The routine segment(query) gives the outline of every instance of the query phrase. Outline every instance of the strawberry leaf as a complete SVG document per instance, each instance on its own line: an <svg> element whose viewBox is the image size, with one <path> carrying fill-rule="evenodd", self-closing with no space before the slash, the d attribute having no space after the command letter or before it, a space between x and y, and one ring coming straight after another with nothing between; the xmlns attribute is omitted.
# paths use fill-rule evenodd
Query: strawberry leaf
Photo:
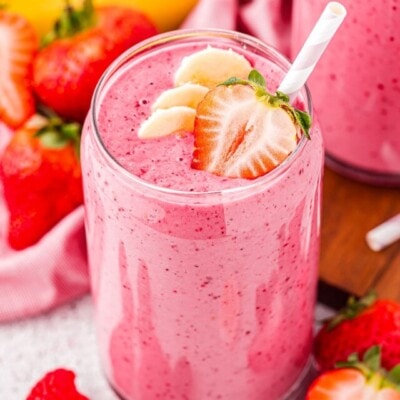
<svg viewBox="0 0 400 400"><path fill-rule="evenodd" d="M80 147L81 125L75 122L66 122L62 119L52 110L39 104L38 109L41 114L47 118L47 124L36 132L34 136L38 138L44 147L53 149L65 147L72 144L79 159Z"/></svg>
<svg viewBox="0 0 400 400"><path fill-rule="evenodd" d="M303 111L293 108L293 111L296 121L304 133L307 138L310 139L310 135L309 133L311 125L311 118L309 114Z"/></svg>
<svg viewBox="0 0 400 400"><path fill-rule="evenodd" d="M255 90L255 94L258 99L262 101L265 101L272 105L273 105L271 102L271 98L265 88L266 87L256 86L254 90Z"/></svg>
<svg viewBox="0 0 400 400"><path fill-rule="evenodd" d="M350 354L348 358L348 362L353 363L361 361L359 359L358 353L353 353L351 354Z"/></svg>
<svg viewBox="0 0 400 400"><path fill-rule="evenodd" d="M253 69L249 74L248 79L250 82L254 82L257 85L264 87L266 86L266 82L264 78L261 73L260 74L257 70Z"/></svg>
<svg viewBox="0 0 400 400"><path fill-rule="evenodd" d="M288 95L278 90L275 94L268 92L265 79L259 71L254 69L250 71L247 80L236 77L232 77L221 83L219 85L227 86L239 84L251 86L255 92L255 94L260 101L263 101L272 107L278 108L279 107L286 111L290 116L295 124L300 127L301 130L308 139L311 139L309 131L312 123L311 116L307 113L294 107L289 103L290 99Z"/></svg>
<svg viewBox="0 0 400 400"><path fill-rule="evenodd" d="M376 301L377 295L375 291L370 291L367 295L363 297L358 300L352 296L348 299L346 306L339 311L338 314L328 321L327 326L328 330L332 330L342 322L346 320L350 320L355 318L364 310L370 306Z"/></svg>
<svg viewBox="0 0 400 400"><path fill-rule="evenodd" d="M346 361L342 361L335 363L335 367L338 368L344 368L349 367L353 368L360 364L358 353L353 353L349 355Z"/></svg>
<svg viewBox="0 0 400 400"><path fill-rule="evenodd" d="M71 6L67 0L66 5L59 18L55 23L52 30L43 37L42 42L42 47L47 46L58 39L71 37L84 30L94 25L96 21L94 8L92 0L84 0L83 4L81 9L77 9Z"/></svg>
<svg viewBox="0 0 400 400"><path fill-rule="evenodd" d="M40 135L35 135L40 137L40 141L45 148L56 149L60 149L64 147L68 144L68 139L60 135L56 130L46 129L45 131L41 132L39 130Z"/></svg>
<svg viewBox="0 0 400 400"><path fill-rule="evenodd" d="M363 374L370 385L379 388L394 388L400 391L400 364L396 366L389 372L381 367L381 349L379 345L375 345L368 349L364 354L362 361L360 361L357 353L354 353L349 356L347 361L334 364L336 368L353 368L358 370Z"/></svg>
<svg viewBox="0 0 400 400"><path fill-rule="evenodd" d="M275 95L278 98L284 102L285 102L289 103L290 100L289 96L284 93L280 91L277 91Z"/></svg>
<svg viewBox="0 0 400 400"><path fill-rule="evenodd" d="M223 82L218 85L219 86L228 86L238 84L247 84L249 83L245 80L241 79L237 77L230 77L230 78Z"/></svg>
<svg viewBox="0 0 400 400"><path fill-rule="evenodd" d="M80 134L80 124L76 123L67 123L69 124L64 124L61 126L61 130L64 136L70 140L74 141L79 140Z"/></svg>
<svg viewBox="0 0 400 400"><path fill-rule="evenodd" d="M400 386L400 364L396 366L388 372L387 377L391 382L398 386Z"/></svg>
<svg viewBox="0 0 400 400"><path fill-rule="evenodd" d="M364 364L371 370L373 371L377 371L380 369L381 363L381 351L380 346L374 346L370 348L364 353L363 360Z"/></svg>

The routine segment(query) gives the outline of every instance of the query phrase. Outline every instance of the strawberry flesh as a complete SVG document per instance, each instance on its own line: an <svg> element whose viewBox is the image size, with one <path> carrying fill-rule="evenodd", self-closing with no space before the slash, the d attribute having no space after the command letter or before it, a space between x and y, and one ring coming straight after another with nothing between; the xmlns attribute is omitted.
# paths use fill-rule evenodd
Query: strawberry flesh
<svg viewBox="0 0 400 400"><path fill-rule="evenodd" d="M195 140L195 147L191 168L205 170L218 175L234 178L241 178L254 179L267 173L284 161L297 145L297 129L291 118L282 108L270 106L256 97L254 90L250 87L245 85L235 85L231 86L220 86L210 91L200 103L197 109L194 132Z"/></svg>
<svg viewBox="0 0 400 400"><path fill-rule="evenodd" d="M341 369L326 373L322 375L314 381L309 390L307 395L306 400L357 400L361 400L366 382L365 378L360 371L348 368L344 369Z"/></svg>
<svg viewBox="0 0 400 400"><path fill-rule="evenodd" d="M317 378L312 384L308 390L306 400L400 400L400 379L399 372L400 364L389 371L381 367L381 347L376 345L369 348L364 354L361 361L358 353L353 353L348 357L347 361L342 361L337 364L338 369L332 370L324 373Z"/></svg>
<svg viewBox="0 0 400 400"><path fill-rule="evenodd" d="M12 128L16 128L22 125L34 112L34 99L31 90L31 75L32 63L38 48L38 38L34 29L24 18L16 14L0 10L0 52L1 58L0 81L0 119Z"/></svg>
<svg viewBox="0 0 400 400"><path fill-rule="evenodd" d="M306 400L400 400L400 391L394 387L389 387L383 388L368 383L364 375L358 370L350 368L344 368L326 372L319 376L311 385L307 393Z"/></svg>
<svg viewBox="0 0 400 400"><path fill-rule="evenodd" d="M344 368L327 372L318 377L311 385L306 396L306 400L400 400L400 391L394 387L381 388L367 382L366 377L358 370L350 368Z"/></svg>

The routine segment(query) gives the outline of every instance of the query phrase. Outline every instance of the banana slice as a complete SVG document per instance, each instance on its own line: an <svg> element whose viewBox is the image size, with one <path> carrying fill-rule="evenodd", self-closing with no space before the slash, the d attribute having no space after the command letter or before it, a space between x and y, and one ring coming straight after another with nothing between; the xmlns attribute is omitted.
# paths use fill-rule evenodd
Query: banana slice
<svg viewBox="0 0 400 400"><path fill-rule="evenodd" d="M179 86L189 82L199 84L209 88L213 88L218 84L223 82L229 78L235 76L243 79L247 78L252 68L248 60L243 56L235 52L231 49L227 50L216 48L210 46L205 49L183 58L182 62L175 74L174 80L175 86Z"/></svg>
<svg viewBox="0 0 400 400"><path fill-rule="evenodd" d="M175 132L183 130L192 132L194 129L194 123L196 112L193 108L185 106L176 106L166 109L158 109L146 120L141 125L138 132L138 138L145 139L157 138L169 135Z"/></svg>
<svg viewBox="0 0 400 400"><path fill-rule="evenodd" d="M164 91L155 101L152 105L152 110L154 111L158 109L167 109L176 106L186 106L195 109L197 108L198 103L202 100L209 89L207 87L197 84L189 83L184 84L184 85Z"/></svg>

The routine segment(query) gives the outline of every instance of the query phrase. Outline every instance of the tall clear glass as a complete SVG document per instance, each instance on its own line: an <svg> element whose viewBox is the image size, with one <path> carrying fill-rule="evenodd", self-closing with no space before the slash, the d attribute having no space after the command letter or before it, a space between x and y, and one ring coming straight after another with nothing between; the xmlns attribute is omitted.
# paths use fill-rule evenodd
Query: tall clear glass
<svg viewBox="0 0 400 400"><path fill-rule="evenodd" d="M153 83L171 79L170 65L176 58L208 45L235 49L257 64L258 60L268 67L264 72L276 86L289 66L289 62L275 50L250 37L232 31L175 31L155 37L132 48L110 67L98 85L84 129L82 148L87 237L99 349L105 372L112 386L121 397L129 400L184 399L275 400L284 398L309 366L319 251L321 176L323 160L323 147L318 125L314 124L310 140L303 138L296 149L285 162L265 176L230 188L207 191L177 190L146 181L133 174L129 158L133 151L130 115L135 112L138 119L149 113ZM152 70L145 93L139 91L144 80L140 74L147 68ZM311 98L305 88L300 95L305 107L311 112ZM154 159L155 167L165 179L166 166ZM135 81L129 90L120 90L128 79Z"/></svg>
<svg viewBox="0 0 400 400"><path fill-rule="evenodd" d="M312 74L309 84L312 91L314 104L322 126L327 157L327 165L346 176L372 184L400 186L400 104L398 100L400 93L400 6L396 0L382 0L378 2L370 0L340 0L347 9L348 15ZM292 55L295 56L315 23L326 4L326 0L293 0L293 31Z"/></svg>

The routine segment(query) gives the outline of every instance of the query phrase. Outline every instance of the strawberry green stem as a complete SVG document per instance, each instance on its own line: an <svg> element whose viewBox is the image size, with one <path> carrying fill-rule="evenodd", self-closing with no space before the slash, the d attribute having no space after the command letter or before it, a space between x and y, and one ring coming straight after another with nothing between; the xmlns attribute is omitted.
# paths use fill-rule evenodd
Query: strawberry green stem
<svg viewBox="0 0 400 400"><path fill-rule="evenodd" d="M250 72L247 80L235 77L232 77L219 85L227 86L240 84L250 86L254 91L257 98L272 107L277 108L282 108L292 119L295 124L298 125L306 137L310 139L309 133L311 126L311 116L307 113L294 107L289 103L290 99L285 93L278 91L274 94L269 92L267 89L265 79L257 70L254 69Z"/></svg>
<svg viewBox="0 0 400 400"><path fill-rule="evenodd" d="M367 383L378 391L386 387L394 389L400 392L400 365L395 366L392 370L388 372L381 367L381 350L380 346L373 346L364 353L362 361L359 360L358 354L354 353L349 356L347 361L338 363L337 362L336 367L341 368L353 368L359 370L365 377Z"/></svg>
<svg viewBox="0 0 400 400"><path fill-rule="evenodd" d="M346 320L354 319L364 310L373 304L376 300L377 296L375 291L370 291L367 295L363 297L358 300L354 297L349 298L345 307L339 311L337 315L330 320L328 324L328 330L332 330L342 322Z"/></svg>
<svg viewBox="0 0 400 400"><path fill-rule="evenodd" d="M92 0L84 0L82 8L76 9L70 5L69 0L66 0L64 9L61 14L59 19L55 23L52 30L42 38L42 47L47 46L57 39L61 39L71 37L84 30L87 29L95 24L95 12Z"/></svg>
<svg viewBox="0 0 400 400"><path fill-rule="evenodd" d="M35 136L38 137L44 147L49 148L62 148L72 144L74 147L77 157L79 158L80 152L80 146L81 124L74 122L66 122L50 109L40 105L40 113L47 118L47 124L42 128L36 132Z"/></svg>

